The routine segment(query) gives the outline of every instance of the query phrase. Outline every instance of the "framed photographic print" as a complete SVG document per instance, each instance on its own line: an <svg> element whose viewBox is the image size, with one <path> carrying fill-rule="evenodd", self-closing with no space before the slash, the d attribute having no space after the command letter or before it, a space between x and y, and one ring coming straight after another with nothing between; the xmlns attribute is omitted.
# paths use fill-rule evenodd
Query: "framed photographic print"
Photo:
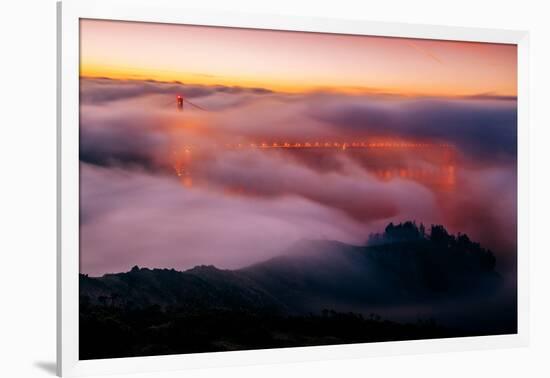
<svg viewBox="0 0 550 378"><path fill-rule="evenodd" d="M354 20L317 19L181 9L175 1L65 1L59 5L58 123L59 129L58 373L64 375L130 372L409 353L525 345L527 338L527 203L525 186L527 170L527 32L377 23Z"/></svg>

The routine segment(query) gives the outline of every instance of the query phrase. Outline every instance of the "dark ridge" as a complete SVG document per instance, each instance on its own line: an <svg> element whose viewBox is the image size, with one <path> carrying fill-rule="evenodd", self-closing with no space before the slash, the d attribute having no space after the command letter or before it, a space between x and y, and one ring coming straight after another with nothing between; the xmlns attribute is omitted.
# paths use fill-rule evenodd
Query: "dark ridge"
<svg viewBox="0 0 550 378"><path fill-rule="evenodd" d="M185 271L133 267L129 272L110 274L99 277L80 276L81 358L91 358L214 351L377 341L515 333L517 329L516 292L511 292L495 269L496 260L493 254L464 234L452 235L441 225L432 225L428 230L412 221L395 225L390 223L382 233L370 235L365 246L355 246L335 241L300 241L282 255L239 270L222 270L210 265L201 265Z"/></svg>

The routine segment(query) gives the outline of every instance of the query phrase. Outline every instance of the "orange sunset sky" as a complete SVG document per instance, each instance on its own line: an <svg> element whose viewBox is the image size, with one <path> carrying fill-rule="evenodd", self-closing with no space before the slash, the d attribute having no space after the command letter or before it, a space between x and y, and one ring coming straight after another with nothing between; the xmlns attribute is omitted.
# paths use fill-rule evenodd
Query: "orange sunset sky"
<svg viewBox="0 0 550 378"><path fill-rule="evenodd" d="M472 96L476 95L517 96L517 47L513 45L325 34L146 23L94 20L80 20L81 77L107 77L119 79L148 79L210 85L214 84L264 88L286 92L307 92L321 90L351 93L385 93L415 96Z"/></svg>

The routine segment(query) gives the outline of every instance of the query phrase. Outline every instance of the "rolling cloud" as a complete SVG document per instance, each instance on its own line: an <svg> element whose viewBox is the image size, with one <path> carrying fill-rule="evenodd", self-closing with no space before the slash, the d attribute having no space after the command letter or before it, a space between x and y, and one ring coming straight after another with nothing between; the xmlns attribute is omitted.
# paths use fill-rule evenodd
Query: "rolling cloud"
<svg viewBox="0 0 550 378"><path fill-rule="evenodd" d="M102 79L82 79L80 127L81 193L81 272L95 274L126 270L136 264L143 266L189 268L198 264L213 264L223 268L236 268L276 255L298 240L326 238L357 244L363 243L371 232L380 231L387 222L411 219L427 223L444 223L452 233L465 232L494 250L505 264L514 265L516 200L516 101L508 99L479 98L463 99L409 99L401 97L311 93L301 95L274 93L262 89L216 86L190 86L182 84ZM227 143L258 143L263 141L348 140L382 138L450 144L458 153L452 167L443 166L429 155L406 152L373 154L351 153L299 153L281 150L266 152L248 149L239 152L223 147ZM182 185L173 168L186 146L194 146L181 167L192 180L192 187ZM190 110L176 111L175 94L183 94L208 111ZM432 174L439 181L450 168L454 174L444 188L430 178Z"/></svg>
<svg viewBox="0 0 550 378"><path fill-rule="evenodd" d="M245 93L256 94L268 94L272 91L262 88L246 88L234 86L227 86L221 85L213 86L187 85L179 82L167 83L150 80L118 80L106 78L82 78L80 81L81 86L80 95L80 102L86 104L99 104L114 101L157 94L172 95L178 93L190 98L198 98L208 96L216 93L239 94Z"/></svg>
<svg viewBox="0 0 550 378"><path fill-rule="evenodd" d="M322 99L320 103L310 110L310 115L315 119L325 122L338 130L346 131L357 135L369 134L415 138L435 139L456 145L465 154L488 160L506 159L511 160L515 159L517 148L516 126L517 122L517 102L509 99L499 100L483 98L478 99L442 100L431 99L415 100L370 100L360 99L344 100L330 98Z"/></svg>

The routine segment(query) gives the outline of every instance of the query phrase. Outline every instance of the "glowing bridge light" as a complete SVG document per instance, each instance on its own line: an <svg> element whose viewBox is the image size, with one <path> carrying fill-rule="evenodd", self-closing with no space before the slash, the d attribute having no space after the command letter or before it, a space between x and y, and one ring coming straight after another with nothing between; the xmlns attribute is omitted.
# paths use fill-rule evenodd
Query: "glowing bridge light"
<svg viewBox="0 0 550 378"><path fill-rule="evenodd" d="M455 152L451 145L438 143L434 144L426 143L396 142L333 141L288 141L280 142L265 141L261 142L252 141L236 143L228 143L212 145L209 147L217 149L225 147L227 149L245 149L249 148L254 149L260 148L264 149L279 148L315 149L350 150L356 150L376 148L382 148L386 150L411 149L440 149L445 152L444 156L450 159L454 158ZM180 150L171 151L171 154L176 155L184 152L189 153L195 150L203 150L201 146L187 144L182 146ZM204 149L209 149L205 145Z"/></svg>
<svg viewBox="0 0 550 378"><path fill-rule="evenodd" d="M382 180L404 179L418 181L445 191L454 190L457 182L457 152L452 145L439 142L435 144L406 141L370 141L348 140L333 141L323 140L313 141L309 138L305 140L287 140L282 142L266 140L262 141L247 141L243 139L240 143L228 143L202 146L198 144L184 144L174 150L170 149L166 153L172 157L173 173L183 185L189 188L207 185L206 181L199 175L195 178L194 172L196 168L194 162L206 157L216 149L226 149L236 153L250 149L262 148L265 154L278 150L294 148L297 153L303 153L330 154L342 150L351 155L364 156L368 159L369 154L374 153L374 163L376 163L376 157L381 153L401 153L402 149L408 152L421 154L425 162L429 164L428 168L415 166L404 166L402 162L389 159L390 169L377 169L370 165L368 169ZM242 193L252 193L249 189ZM371 149L376 147L376 153Z"/></svg>

